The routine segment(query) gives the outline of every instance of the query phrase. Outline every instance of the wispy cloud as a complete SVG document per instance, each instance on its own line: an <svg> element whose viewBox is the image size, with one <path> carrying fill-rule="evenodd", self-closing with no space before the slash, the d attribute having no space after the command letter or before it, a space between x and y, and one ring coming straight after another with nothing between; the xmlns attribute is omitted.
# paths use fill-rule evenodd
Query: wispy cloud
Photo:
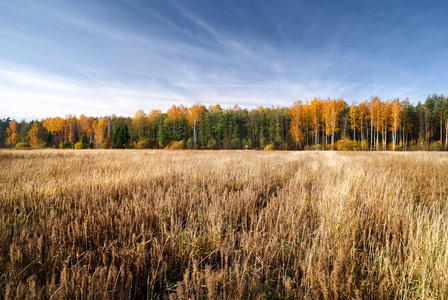
<svg viewBox="0 0 448 300"><path fill-rule="evenodd" d="M35 89L50 89L56 91L60 90L69 91L73 91L77 88L73 85L68 83L64 80L56 77L50 74L46 74L46 77L40 76L37 74L26 72L3 70L0 69L0 81L3 81L2 85L8 83L9 83L9 86L17 86L22 88Z"/></svg>
<svg viewBox="0 0 448 300"><path fill-rule="evenodd" d="M0 38L4 43L0 50L0 115L31 118L82 113L97 116L111 114L133 115L137 109L168 108L173 104L190 105L198 101L206 105L218 103L225 107L237 104L244 107L269 106L290 106L295 100L330 97L361 101L375 95L385 99L409 97L415 102L434 92L442 93L446 80L436 69L445 66L443 46L448 44L442 30L435 30L435 35L431 37L431 28L444 28L444 19L436 26L430 22L421 30L414 31L419 37L410 36L404 25L394 21L395 11L385 11L387 26L378 21L369 7L359 12L345 4L322 7L314 3L284 2L275 6L267 1L245 2L240 3L222 2L215 5L173 1L148 2L127 0L104 3L94 1L80 5L75 2L55 2L51 3L22 1L0 3L0 17L4 20L0 29ZM412 24L420 24L422 17L413 15ZM439 45L426 52L424 45ZM400 50L403 40L408 48ZM434 61L433 55L437 55L438 63ZM418 48L408 47L413 43Z"/></svg>
<svg viewBox="0 0 448 300"><path fill-rule="evenodd" d="M0 70L0 104L3 108L0 117L8 117L34 119L59 115L64 116L68 114L101 116L113 114L131 116L141 107L146 111L153 109L161 109L165 111L173 104L191 105L198 101L208 106L219 103L224 107L229 107L235 104L248 108L254 108L258 106L291 106L293 102L299 99L309 100L315 97L325 98L330 97L342 97L349 102L353 100L362 101L374 95L389 99L400 97L413 91L407 88L396 88L380 85L363 85L347 82L325 81L312 81L304 83L293 82L285 80L273 81L257 84L219 84L197 83L166 84L150 83L145 87L130 86L122 84L113 85L103 84L94 87L87 85L83 82L40 72L23 67Z"/></svg>
<svg viewBox="0 0 448 300"><path fill-rule="evenodd" d="M133 115L138 108L143 108L147 110L160 107L167 108L168 103L176 104L187 102L186 98L168 90L152 89L139 89L120 86L101 85L94 88L87 86L82 82L78 82L71 79L54 76L50 74L42 73L24 68L17 70L0 70L0 104L2 108L0 117L10 117L19 118L24 117L28 119L43 118L59 115L64 116L68 114L84 114L96 116L115 114L129 116Z"/></svg>

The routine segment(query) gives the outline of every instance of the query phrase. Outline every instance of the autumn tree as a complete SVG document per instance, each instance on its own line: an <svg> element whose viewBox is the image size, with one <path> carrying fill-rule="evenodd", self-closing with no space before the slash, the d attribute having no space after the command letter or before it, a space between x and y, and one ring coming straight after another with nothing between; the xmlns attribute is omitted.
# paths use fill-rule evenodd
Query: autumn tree
<svg viewBox="0 0 448 300"><path fill-rule="evenodd" d="M147 116L145 112L141 109L136 112L136 113L131 123L131 135L132 139L136 142L140 142L139 141L149 137L149 121Z"/></svg>
<svg viewBox="0 0 448 300"><path fill-rule="evenodd" d="M310 128L311 121L310 120L310 106L308 101L305 101L303 105L303 112L304 124L304 128L305 140L306 146L309 146Z"/></svg>
<svg viewBox="0 0 448 300"><path fill-rule="evenodd" d="M31 146L36 147L44 144L44 141L47 134L47 130L43 127L42 123L38 121L33 122L33 126L29 132L26 138L28 142Z"/></svg>
<svg viewBox="0 0 448 300"><path fill-rule="evenodd" d="M193 127L193 133L194 145L198 144L197 143L197 124L202 118L203 114L206 110L205 106L201 105L200 103L196 103L196 104L189 108L188 109L187 114L186 116L190 126Z"/></svg>
<svg viewBox="0 0 448 300"><path fill-rule="evenodd" d="M361 137L361 146L362 150L367 150L364 148L366 143L363 142L368 141L368 130L369 128L367 122L368 114L368 104L366 99L365 101L359 104L358 108L359 124L359 128ZM365 139L364 136L364 127L366 130L365 135Z"/></svg>
<svg viewBox="0 0 448 300"><path fill-rule="evenodd" d="M323 102L321 99L315 98L310 102L309 113L310 117L312 126L312 130L311 132L314 136L314 142L316 145L319 144L319 135L321 127L322 117L322 106Z"/></svg>
<svg viewBox="0 0 448 300"><path fill-rule="evenodd" d="M70 115L66 116L66 129L67 135L64 140L68 140L71 144L74 144L78 141L79 137L78 139L79 134L77 133L78 127L77 122L78 124L78 121L75 114L73 117L70 113Z"/></svg>
<svg viewBox="0 0 448 300"><path fill-rule="evenodd" d="M345 103L343 99L335 100L336 99L330 100L329 98L323 105L323 114L325 122L326 132L326 136L331 136L331 144L333 150L334 140L334 134L340 130L338 122L340 115L344 109Z"/></svg>
<svg viewBox="0 0 448 300"><path fill-rule="evenodd" d="M350 106L349 112L350 120L350 126L353 132L353 140L356 141L356 129L359 129L359 124L358 126L359 120L359 109L355 102L354 100Z"/></svg>
<svg viewBox="0 0 448 300"><path fill-rule="evenodd" d="M294 102L294 104L289 111L289 115L291 119L290 128L290 133L297 147L297 145L300 149L302 148L302 144L304 140L304 129L303 131L304 123L304 106L301 100L297 100L299 101Z"/></svg>
<svg viewBox="0 0 448 300"><path fill-rule="evenodd" d="M218 112L222 111L222 109L220 105L221 104L217 104L213 106L211 110L213 112Z"/></svg>
<svg viewBox="0 0 448 300"><path fill-rule="evenodd" d="M382 104L379 98L377 97L373 97L369 103L369 116L370 124L371 146L371 150L375 149L378 150L379 146L379 134L382 128L381 127L381 122Z"/></svg>
<svg viewBox="0 0 448 300"><path fill-rule="evenodd" d="M345 101L341 98L340 99L331 101L333 102L332 106L333 106L332 112L333 112L331 120L331 131L332 135L331 142L332 146L335 142L335 133L339 131L340 131L340 127L339 122L340 124L340 119L346 107L346 105Z"/></svg>
<svg viewBox="0 0 448 300"><path fill-rule="evenodd" d="M53 137L53 142L55 146L57 146L64 141L64 131L67 127L67 123L65 119L58 117L54 117L56 118L48 118L43 122L43 126L47 129L47 131L51 133Z"/></svg>
<svg viewBox="0 0 448 300"><path fill-rule="evenodd" d="M386 101L388 102L382 102L381 104L380 117L381 122L380 127L381 131L382 139L383 150L387 150L387 135L389 127L391 111L391 105L390 101Z"/></svg>
<svg viewBox="0 0 448 300"><path fill-rule="evenodd" d="M18 127L18 123L14 120L13 120L9 123L9 127L7 129L7 136L6 146L9 147L13 147L20 141L20 137L18 133L17 134Z"/></svg>
<svg viewBox="0 0 448 300"><path fill-rule="evenodd" d="M95 137L96 147L99 148L101 147L104 141L106 136L107 124L104 118L102 118L97 121L94 122L93 126L95 133Z"/></svg>
<svg viewBox="0 0 448 300"><path fill-rule="evenodd" d="M391 122L392 140L393 150L395 150L397 142L397 133L401 126L401 116L402 112L401 105L399 99L394 99L391 103Z"/></svg>
<svg viewBox="0 0 448 300"><path fill-rule="evenodd" d="M81 135L85 132L89 139L89 143L93 143L94 137L94 133L93 124L95 121L96 120L92 117L87 117L84 115L80 115L78 122L80 129L79 131Z"/></svg>
<svg viewBox="0 0 448 300"><path fill-rule="evenodd" d="M7 138L6 145L8 147L14 147L18 142L19 144L20 138L20 137L18 133L13 133L12 135Z"/></svg>

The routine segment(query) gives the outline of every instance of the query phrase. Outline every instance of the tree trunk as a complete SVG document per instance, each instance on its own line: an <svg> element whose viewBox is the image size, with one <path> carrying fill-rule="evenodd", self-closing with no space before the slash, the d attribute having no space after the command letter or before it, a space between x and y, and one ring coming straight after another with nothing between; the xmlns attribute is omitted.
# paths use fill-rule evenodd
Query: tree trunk
<svg viewBox="0 0 448 300"><path fill-rule="evenodd" d="M443 119L441 116L440 131L440 145L442 145L443 141Z"/></svg>
<svg viewBox="0 0 448 300"><path fill-rule="evenodd" d="M378 147L379 135L379 130L378 132L377 128L374 129L377 130L376 133L375 147L376 151L378 151Z"/></svg>
<svg viewBox="0 0 448 300"><path fill-rule="evenodd" d="M364 150L363 143L362 144L363 140L363 128L362 121L363 121L361 118L361 123L360 134L361 140L362 150Z"/></svg>
<svg viewBox="0 0 448 300"><path fill-rule="evenodd" d="M194 140L194 145L198 144L197 143L197 138L196 125L196 121L194 121L194 133L193 131L194 138L193 136Z"/></svg>
<svg viewBox="0 0 448 300"><path fill-rule="evenodd" d="M331 139L331 147L333 151L334 149L334 136L335 134L334 129L333 127L333 131Z"/></svg>
<svg viewBox="0 0 448 300"><path fill-rule="evenodd" d="M402 144L402 149L405 150L405 130L406 130L405 126L403 126L402 133L402 140L403 146Z"/></svg>
<svg viewBox="0 0 448 300"><path fill-rule="evenodd" d="M445 145L445 151L447 150L448 142L448 120L447 118L445 125L446 123L445 132L446 130Z"/></svg>

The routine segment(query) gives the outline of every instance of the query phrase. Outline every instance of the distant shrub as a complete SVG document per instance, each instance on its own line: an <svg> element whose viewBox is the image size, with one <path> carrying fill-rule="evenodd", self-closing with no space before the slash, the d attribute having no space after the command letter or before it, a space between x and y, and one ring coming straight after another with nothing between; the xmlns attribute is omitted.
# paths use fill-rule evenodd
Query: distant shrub
<svg viewBox="0 0 448 300"><path fill-rule="evenodd" d="M72 147L72 144L68 141L67 141L60 143L59 146L60 149L68 149Z"/></svg>
<svg viewBox="0 0 448 300"><path fill-rule="evenodd" d="M184 141L180 140L182 141L174 141L170 142L168 146L164 149L173 150L180 150L185 149L185 145Z"/></svg>
<svg viewBox="0 0 448 300"><path fill-rule="evenodd" d="M260 150L264 149L264 148L267 144L266 138L265 137L261 137L259 141L259 148Z"/></svg>
<svg viewBox="0 0 448 300"><path fill-rule="evenodd" d="M395 149L394 150L394 146L392 142L387 145L387 150L392 151L402 150L403 146L403 144L401 140L400 141L400 142L395 145Z"/></svg>
<svg viewBox="0 0 448 300"><path fill-rule="evenodd" d="M419 137L416 143L416 144L418 148L418 149L415 150L429 150L428 144L426 142L424 138L420 137Z"/></svg>
<svg viewBox="0 0 448 300"><path fill-rule="evenodd" d="M156 147L157 143L152 139L144 139L140 141L135 145L135 148L140 149L151 149Z"/></svg>
<svg viewBox="0 0 448 300"><path fill-rule="evenodd" d="M366 150L370 149L369 148L369 144L365 138L362 142L360 142L361 149Z"/></svg>
<svg viewBox="0 0 448 300"><path fill-rule="evenodd" d="M336 142L335 145L336 150L341 151L360 151L361 149L361 142L351 140L347 138L345 138Z"/></svg>
<svg viewBox="0 0 448 300"><path fill-rule="evenodd" d="M15 147L16 148L29 148L31 147L29 143L25 143L19 142L21 143L17 143Z"/></svg>
<svg viewBox="0 0 448 300"><path fill-rule="evenodd" d="M108 143L104 142L106 143L102 143L100 148L103 149L110 149L111 147Z"/></svg>
<svg viewBox="0 0 448 300"><path fill-rule="evenodd" d="M239 138L235 138L231 140L230 148L233 149L240 149L241 147L241 143Z"/></svg>
<svg viewBox="0 0 448 300"><path fill-rule="evenodd" d="M275 148L273 144L269 144L263 149L267 151L271 151L275 150Z"/></svg>
<svg viewBox="0 0 448 300"><path fill-rule="evenodd" d="M230 149L231 142L232 138L228 133L224 138L222 144L222 148L225 149Z"/></svg>
<svg viewBox="0 0 448 300"><path fill-rule="evenodd" d="M216 139L212 138L210 138L207 145L207 148L211 149L215 149L217 147L217 143Z"/></svg>
<svg viewBox="0 0 448 300"><path fill-rule="evenodd" d="M246 139L242 141L242 145L244 149L252 149L253 145L252 147L252 141L250 139Z"/></svg>
<svg viewBox="0 0 448 300"><path fill-rule="evenodd" d="M429 150L432 151L439 151L441 150L441 146L440 142L436 141L438 142L434 142L429 145Z"/></svg>
<svg viewBox="0 0 448 300"><path fill-rule="evenodd" d="M315 145L307 146L306 145L304 149L307 150L315 151L316 150L324 150L324 147L322 145L318 144Z"/></svg>
<svg viewBox="0 0 448 300"><path fill-rule="evenodd" d="M77 142L74 147L76 148L74 149L87 149L88 147L88 145L83 143L82 141L78 142Z"/></svg>
<svg viewBox="0 0 448 300"><path fill-rule="evenodd" d="M186 148L191 149L195 148L194 147L194 142L193 138L189 138L186 143Z"/></svg>

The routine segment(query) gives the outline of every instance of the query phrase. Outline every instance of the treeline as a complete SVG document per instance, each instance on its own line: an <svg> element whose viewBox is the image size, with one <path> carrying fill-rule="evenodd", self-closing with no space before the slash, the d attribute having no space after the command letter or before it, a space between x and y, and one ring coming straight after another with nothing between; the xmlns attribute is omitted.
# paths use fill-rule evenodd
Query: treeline
<svg viewBox="0 0 448 300"><path fill-rule="evenodd" d="M273 108L242 109L236 105L232 108L222 109L219 104L207 108L199 103L189 107L174 105L165 113L155 109L146 114L143 110L138 110L133 118L113 115L99 118L69 115L64 118L58 117L28 122L6 119L0 120L0 147L74 148L78 149L93 148L134 148L147 149L152 148L189 149L289 149L322 150L326 149L345 150L448 150L448 99L441 95L434 94L415 106L409 103L408 99L402 100L398 99L383 101L375 97L360 103L347 103L342 99L324 99L315 98L310 101L296 101L291 108Z"/></svg>

